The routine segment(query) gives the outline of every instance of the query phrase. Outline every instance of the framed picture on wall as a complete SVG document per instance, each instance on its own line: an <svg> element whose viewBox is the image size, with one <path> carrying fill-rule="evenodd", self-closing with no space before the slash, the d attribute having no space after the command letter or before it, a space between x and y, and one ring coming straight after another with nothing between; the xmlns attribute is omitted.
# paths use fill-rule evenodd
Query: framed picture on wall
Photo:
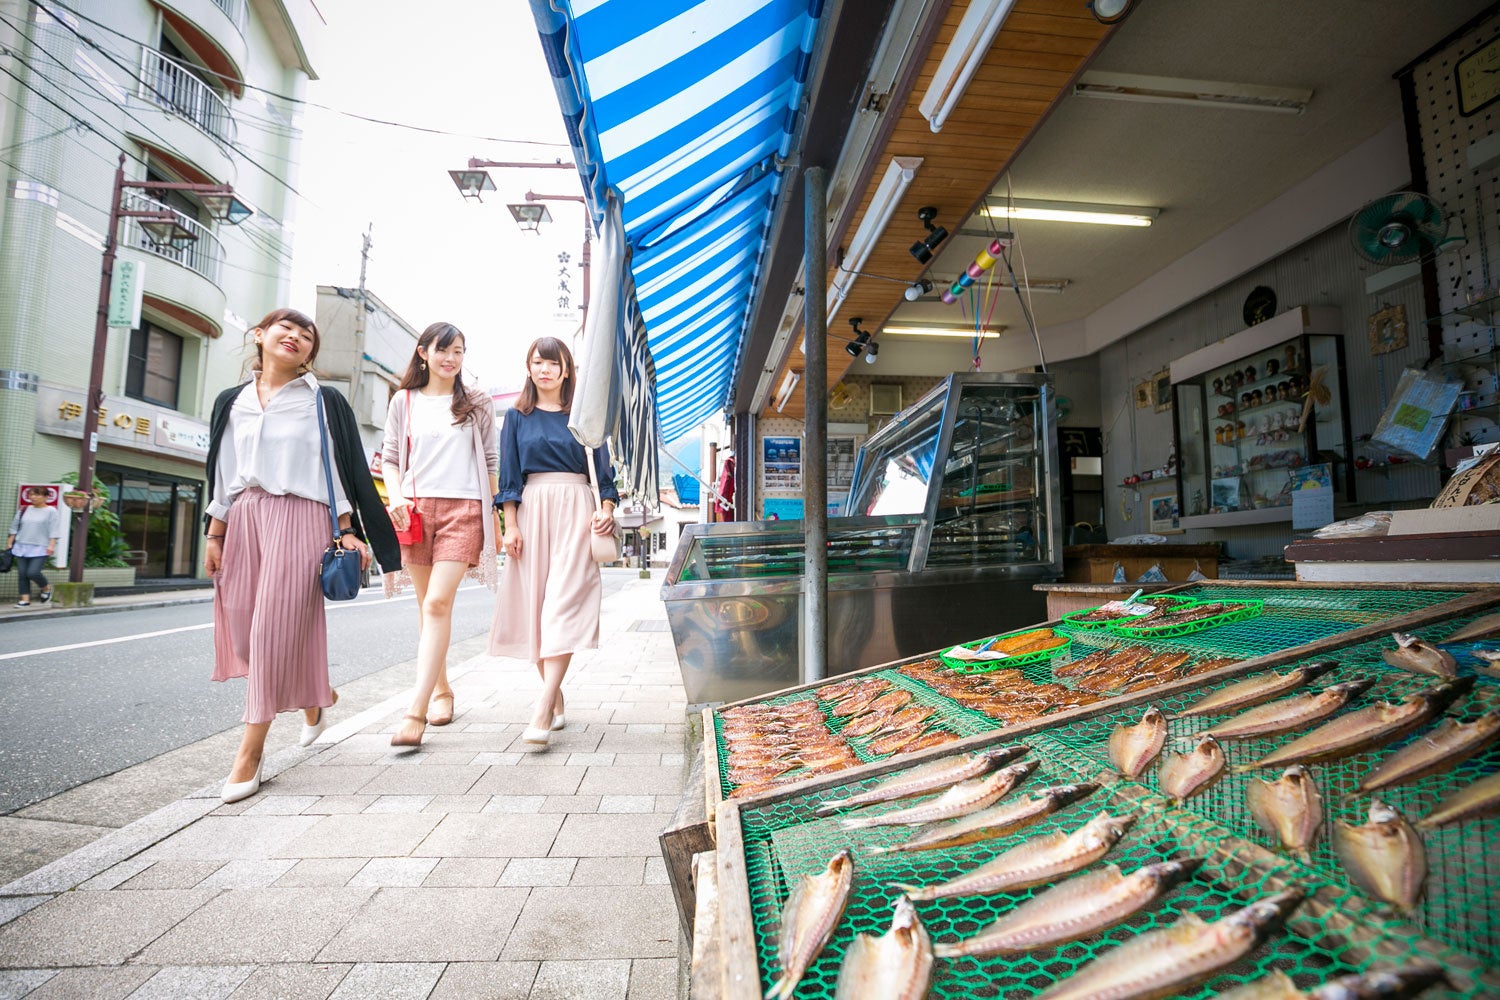
<svg viewBox="0 0 1500 1000"><path fill-rule="evenodd" d="M1150 408L1154 402L1152 381L1147 380L1138 383L1135 388L1135 406L1139 409Z"/></svg>
<svg viewBox="0 0 1500 1000"><path fill-rule="evenodd" d="M1159 371L1152 378L1152 395L1155 412L1163 412L1172 409L1172 392L1170 374L1170 368Z"/></svg>
<svg viewBox="0 0 1500 1000"><path fill-rule="evenodd" d="M1389 353L1408 346L1408 336L1406 312L1404 305L1399 304L1381 309L1369 316L1367 333L1370 350L1373 355Z"/></svg>
<svg viewBox="0 0 1500 1000"><path fill-rule="evenodd" d="M1179 527L1179 508L1178 499L1175 494L1163 494L1149 498L1149 529L1152 533L1161 534L1178 532L1184 530Z"/></svg>

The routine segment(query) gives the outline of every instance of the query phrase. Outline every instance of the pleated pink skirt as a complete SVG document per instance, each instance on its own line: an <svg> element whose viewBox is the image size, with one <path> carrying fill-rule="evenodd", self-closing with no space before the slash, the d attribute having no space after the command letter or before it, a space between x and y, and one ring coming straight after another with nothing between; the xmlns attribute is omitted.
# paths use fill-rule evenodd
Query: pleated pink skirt
<svg viewBox="0 0 1500 1000"><path fill-rule="evenodd" d="M278 713L333 704L328 669L324 600L316 570L332 529L326 505L300 497L269 494L256 488L240 493L230 508L221 568L214 577L214 681L247 677L245 723L267 723Z"/></svg>
<svg viewBox="0 0 1500 1000"><path fill-rule="evenodd" d="M593 561L589 539L591 517L596 505L585 475L562 473L533 473L527 477L517 514L523 549L519 558L504 557L489 642L489 654L533 661L597 647L602 586L598 566Z"/></svg>

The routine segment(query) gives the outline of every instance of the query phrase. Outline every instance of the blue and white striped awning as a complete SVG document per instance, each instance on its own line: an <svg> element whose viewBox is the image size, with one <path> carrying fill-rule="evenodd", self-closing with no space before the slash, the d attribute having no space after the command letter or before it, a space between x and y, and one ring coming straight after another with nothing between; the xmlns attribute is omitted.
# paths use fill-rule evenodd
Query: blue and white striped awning
<svg viewBox="0 0 1500 1000"><path fill-rule="evenodd" d="M595 220L602 219L610 189L618 196L638 302L656 372L656 401L662 441L673 441L725 406L781 182L780 162L789 154L824 0L530 0Z"/></svg>

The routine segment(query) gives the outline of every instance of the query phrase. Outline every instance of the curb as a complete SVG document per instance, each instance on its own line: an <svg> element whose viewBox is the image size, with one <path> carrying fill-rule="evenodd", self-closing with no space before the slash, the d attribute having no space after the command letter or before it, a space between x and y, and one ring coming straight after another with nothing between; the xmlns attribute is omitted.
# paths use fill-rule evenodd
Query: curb
<svg viewBox="0 0 1500 1000"><path fill-rule="evenodd" d="M16 620L33 619L46 620L106 613L120 611L138 610L207 603L211 603L213 599L212 594L200 597L135 602L109 605L95 605L77 608L49 607L45 610L37 609L26 611L14 610L0 614L0 623Z"/></svg>

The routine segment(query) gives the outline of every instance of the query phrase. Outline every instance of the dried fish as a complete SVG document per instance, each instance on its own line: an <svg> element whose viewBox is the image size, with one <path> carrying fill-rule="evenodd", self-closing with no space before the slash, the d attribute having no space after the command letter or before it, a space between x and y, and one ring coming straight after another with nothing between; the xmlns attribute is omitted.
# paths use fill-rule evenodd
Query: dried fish
<svg viewBox="0 0 1500 1000"><path fill-rule="evenodd" d="M1303 860L1309 859L1311 847L1320 832L1324 816L1320 792L1304 767L1293 764L1275 781L1251 778L1246 791L1248 809L1256 825L1279 841L1282 847Z"/></svg>
<svg viewBox="0 0 1500 1000"><path fill-rule="evenodd" d="M981 750L975 753L945 758L902 771L862 792L845 798L824 803L815 811L820 815L827 815L837 810L926 794L987 773L1029 752L1030 746L1017 744Z"/></svg>
<svg viewBox="0 0 1500 1000"><path fill-rule="evenodd" d="M876 698L870 705L867 711L880 713L897 711L912 702L914 695L910 692L902 689L898 689L883 694Z"/></svg>
<svg viewBox="0 0 1500 1000"><path fill-rule="evenodd" d="M1339 978L1316 988L1307 995L1308 1000L1411 1000L1433 986L1443 985L1456 990L1440 963L1427 959L1417 959L1393 969L1373 971Z"/></svg>
<svg viewBox="0 0 1500 1000"><path fill-rule="evenodd" d="M1118 627L1134 630L1138 628L1143 633L1202 620L1244 609L1247 605L1240 603L1206 603L1166 612L1158 616L1153 616L1139 623L1129 622L1121 623Z"/></svg>
<svg viewBox="0 0 1500 1000"><path fill-rule="evenodd" d="M1133 726L1119 725L1109 736L1108 751L1110 762L1118 772L1128 779L1133 779L1139 776L1161 751L1165 742L1167 731L1166 719L1160 709L1153 705L1146 710L1140 722Z"/></svg>
<svg viewBox="0 0 1500 1000"><path fill-rule="evenodd" d="M881 693L881 688L868 688L857 691L835 703L829 715L838 718L845 718L864 713Z"/></svg>
<svg viewBox="0 0 1500 1000"><path fill-rule="evenodd" d="M1366 825L1357 826L1341 821L1336 822L1333 837L1334 849L1351 881L1370 896L1393 905L1404 911L1411 911L1421 899L1427 873L1425 849L1420 836L1398 811L1377 800L1372 800Z"/></svg>
<svg viewBox="0 0 1500 1000"><path fill-rule="evenodd" d="M1257 706L1201 732L1198 736L1210 736L1219 740L1244 739L1290 731L1328 718L1375 684L1376 679L1367 677L1334 684L1315 692L1303 692L1281 700Z"/></svg>
<svg viewBox="0 0 1500 1000"><path fill-rule="evenodd" d="M1203 860L1194 858L1142 866L1126 877L1113 863L1098 871L1077 876L1044 891L971 937L951 944L938 944L935 949L937 957L987 956L1018 953L1082 939L1120 923L1154 903L1200 867Z"/></svg>
<svg viewBox="0 0 1500 1000"><path fill-rule="evenodd" d="M1189 913L1167 928L1140 934L1081 968L1077 973L1039 995L1038 1000L1141 1000L1185 992L1252 952L1282 926L1304 897L1304 892L1293 888L1259 900L1211 924Z"/></svg>
<svg viewBox="0 0 1500 1000"><path fill-rule="evenodd" d="M965 781L954 785L937 798L903 809L876 815L862 815L847 817L840 821L840 826L846 830L895 825L921 825L966 815L988 807L1007 794L1036 768L1037 761L1026 761L1005 767L988 776Z"/></svg>
<svg viewBox="0 0 1500 1000"><path fill-rule="evenodd" d="M961 738L957 734L941 729L931 729L922 733L912 740L904 744L899 750L899 754L907 754L957 741Z"/></svg>
<svg viewBox="0 0 1500 1000"><path fill-rule="evenodd" d="M891 754L901 750L921 735L925 727L921 722L876 738L869 743L867 749L869 753L877 755Z"/></svg>
<svg viewBox="0 0 1500 1000"><path fill-rule="evenodd" d="M1014 800L995 805L951 822L935 823L922 827L906 842L895 845L869 848L867 853L878 854L942 849L995 838L1025 827L1087 797L1100 787L1096 784L1087 782L1042 788Z"/></svg>
<svg viewBox="0 0 1500 1000"><path fill-rule="evenodd" d="M1387 743L1416 729L1447 708L1473 688L1474 677L1463 677L1416 691L1397 703L1379 702L1332 720L1250 764L1244 769L1278 767L1289 764L1319 762L1343 758Z"/></svg>
<svg viewBox="0 0 1500 1000"><path fill-rule="evenodd" d="M1222 993L1216 993L1212 1000L1308 1000L1308 995L1296 987L1293 980L1278 970L1273 970L1269 975Z"/></svg>
<svg viewBox="0 0 1500 1000"><path fill-rule="evenodd" d="M898 731L920 723L938 713L934 706L914 705L902 709L887 717L881 726L874 730L875 734Z"/></svg>
<svg viewBox="0 0 1500 1000"><path fill-rule="evenodd" d="M1226 763L1224 754L1218 743L1211 737L1203 737L1192 751L1185 753L1168 753L1164 759L1160 770L1159 781L1160 789L1179 804L1184 801L1204 791L1222 777L1225 771Z"/></svg>
<svg viewBox="0 0 1500 1000"><path fill-rule="evenodd" d="M1268 673L1258 674L1225 687L1195 702L1178 714L1176 718L1223 713L1235 709L1246 708L1269 701L1284 693L1295 689L1337 667L1337 661L1321 660L1299 666L1285 674Z"/></svg>
<svg viewBox="0 0 1500 1000"><path fill-rule="evenodd" d="M1135 815L1114 816L1102 811L1086 824L1069 834L1058 832L1029 839L973 870L950 881L927 886L895 885L915 900L924 901L954 896L988 894L1024 888L1048 882L1080 870L1105 856L1138 819Z"/></svg>
<svg viewBox="0 0 1500 1000"><path fill-rule="evenodd" d="M903 897L897 900L890 930L884 935L857 934L847 953L837 981L835 1000L921 1000L926 996L931 978L934 955L930 936L918 917L910 900Z"/></svg>
<svg viewBox="0 0 1500 1000"><path fill-rule="evenodd" d="M872 712L861 715L840 730L841 735L848 737L856 737L869 735L881 729L891 721L894 712Z"/></svg>
<svg viewBox="0 0 1500 1000"><path fill-rule="evenodd" d="M852 883L854 866L850 852L845 849L837 852L820 874L804 876L790 895L783 910L778 945L778 960L782 974L764 997L768 1000L790 997L813 960L827 943L844 911Z"/></svg>
<svg viewBox="0 0 1500 1000"><path fill-rule="evenodd" d="M1454 823L1500 815L1500 772L1473 782L1451 793L1439 802L1429 814L1418 821L1417 826L1423 829L1431 829Z"/></svg>
<svg viewBox="0 0 1500 1000"><path fill-rule="evenodd" d="M1476 755L1500 738L1500 709L1495 709L1468 723L1463 723L1453 718L1445 718L1430 732L1415 739L1361 779L1355 789L1359 792L1366 793L1401 784L1444 771Z"/></svg>
<svg viewBox="0 0 1500 1000"><path fill-rule="evenodd" d="M1457 663L1453 655L1440 647L1426 642L1419 637L1398 631L1391 634L1397 645L1396 649L1382 651L1382 659L1387 663L1400 669L1450 680L1457 676Z"/></svg>
<svg viewBox="0 0 1500 1000"><path fill-rule="evenodd" d="M1500 637L1500 612L1480 617L1470 624L1459 629L1444 639L1444 643L1455 643Z"/></svg>

